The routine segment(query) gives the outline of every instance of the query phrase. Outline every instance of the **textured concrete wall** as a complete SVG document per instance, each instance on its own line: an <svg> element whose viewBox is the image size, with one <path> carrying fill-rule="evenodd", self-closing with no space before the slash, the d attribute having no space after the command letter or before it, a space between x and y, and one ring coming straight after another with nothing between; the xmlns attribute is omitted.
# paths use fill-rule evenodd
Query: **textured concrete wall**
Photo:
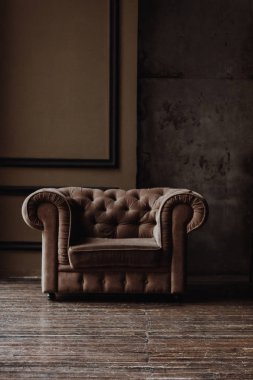
<svg viewBox="0 0 253 380"><path fill-rule="evenodd" d="M187 187L204 194L210 204L210 217L205 227L191 236L190 243L189 271L193 273L249 273L250 245L253 228L253 167L251 163L253 156L253 0L141 0L140 5L139 34L139 129L138 152L138 186L156 186Z"/></svg>

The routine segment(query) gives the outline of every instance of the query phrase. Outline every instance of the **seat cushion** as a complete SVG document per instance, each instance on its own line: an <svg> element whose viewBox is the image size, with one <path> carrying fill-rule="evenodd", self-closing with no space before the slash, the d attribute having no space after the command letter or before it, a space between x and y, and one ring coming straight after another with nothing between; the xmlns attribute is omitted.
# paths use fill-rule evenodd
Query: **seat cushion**
<svg viewBox="0 0 253 380"><path fill-rule="evenodd" d="M161 257L161 249L157 244L154 238L139 238L119 239L97 238L87 238L83 244L69 247L69 258L72 269L79 269L79 270L91 267L97 268L104 267L112 267L116 266L121 267L152 267L158 265Z"/></svg>

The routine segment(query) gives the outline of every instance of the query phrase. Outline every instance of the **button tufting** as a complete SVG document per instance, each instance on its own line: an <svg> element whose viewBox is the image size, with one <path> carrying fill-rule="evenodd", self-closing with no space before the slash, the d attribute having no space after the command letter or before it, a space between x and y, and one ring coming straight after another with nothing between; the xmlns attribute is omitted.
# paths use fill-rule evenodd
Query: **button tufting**
<svg viewBox="0 0 253 380"><path fill-rule="evenodd" d="M93 203L92 200L92 194L87 192L85 195L85 200L83 206L83 214L85 229L95 237L117 237L121 238L128 237L152 237L155 223L155 213L151 207L146 195L142 195L136 191L125 192L125 193L112 190L103 192L99 191L93 192Z"/></svg>

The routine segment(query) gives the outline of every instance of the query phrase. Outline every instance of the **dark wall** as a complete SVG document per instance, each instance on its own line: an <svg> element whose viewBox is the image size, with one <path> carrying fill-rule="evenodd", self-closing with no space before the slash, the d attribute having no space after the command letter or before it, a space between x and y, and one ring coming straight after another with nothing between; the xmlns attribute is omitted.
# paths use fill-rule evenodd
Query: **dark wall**
<svg viewBox="0 0 253 380"><path fill-rule="evenodd" d="M191 235L190 244L189 269L191 273L248 273L249 267L251 237L253 232L252 214L253 184L253 108L253 0L144 0L140 3L139 34L139 129L138 152L138 187L159 186L186 187L202 193L208 201L210 208L209 221L202 230Z"/></svg>

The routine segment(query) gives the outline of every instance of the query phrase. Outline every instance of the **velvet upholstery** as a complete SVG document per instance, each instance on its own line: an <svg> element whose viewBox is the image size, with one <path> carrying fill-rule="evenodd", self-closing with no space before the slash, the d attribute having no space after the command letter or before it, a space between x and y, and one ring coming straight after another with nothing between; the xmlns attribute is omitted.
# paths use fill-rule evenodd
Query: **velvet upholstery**
<svg viewBox="0 0 253 380"><path fill-rule="evenodd" d="M55 189L41 189L29 195L23 203L22 212L24 220L30 227L42 230L42 291L52 293L87 292L102 293L183 293L185 285L185 261L187 246L187 234L201 226L207 218L207 204L201 195L186 189L157 188L124 190L120 189L111 189L105 190L76 187Z"/></svg>

